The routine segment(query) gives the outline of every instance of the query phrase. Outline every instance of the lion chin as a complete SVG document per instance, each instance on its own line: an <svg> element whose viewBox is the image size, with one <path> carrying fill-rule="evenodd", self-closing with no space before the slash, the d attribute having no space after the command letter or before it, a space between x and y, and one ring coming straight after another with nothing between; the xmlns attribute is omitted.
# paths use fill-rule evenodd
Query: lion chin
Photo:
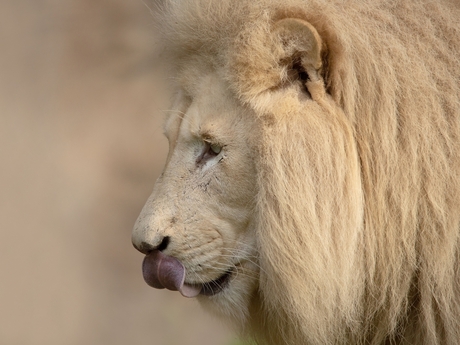
<svg viewBox="0 0 460 345"><path fill-rule="evenodd" d="M312 344L459 344L460 335L460 61L460 5L450 0L369 1L275 0L217 0L163 1L154 14L165 43L164 58L171 66L174 96L165 120L164 132L169 141L169 153L165 167L134 226L132 242L145 256L142 266L145 282L155 288L177 291L186 297L195 297L210 311L232 321L242 333L265 345Z"/></svg>

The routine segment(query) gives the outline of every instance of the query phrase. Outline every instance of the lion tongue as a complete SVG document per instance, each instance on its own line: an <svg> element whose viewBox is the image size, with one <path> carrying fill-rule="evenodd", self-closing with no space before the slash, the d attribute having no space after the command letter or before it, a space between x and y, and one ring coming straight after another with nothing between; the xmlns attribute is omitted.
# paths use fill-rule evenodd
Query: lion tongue
<svg viewBox="0 0 460 345"><path fill-rule="evenodd" d="M155 288L160 289L166 288L167 290L178 291L185 297L195 297L201 292L201 285L184 284L185 274L185 269L182 263L175 258L166 255L159 251L155 250L144 258L142 268L144 280L145 280L147 284Z"/></svg>

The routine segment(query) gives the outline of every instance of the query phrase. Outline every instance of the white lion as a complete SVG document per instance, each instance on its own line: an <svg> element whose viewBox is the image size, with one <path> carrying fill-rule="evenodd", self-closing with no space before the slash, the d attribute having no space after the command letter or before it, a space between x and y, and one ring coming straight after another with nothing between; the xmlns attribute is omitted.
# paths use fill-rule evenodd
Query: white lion
<svg viewBox="0 0 460 345"><path fill-rule="evenodd" d="M460 338L460 3L448 0L386 1L300 0L278 1L210 0L172 1L159 5L159 20L167 48L165 55L173 67L176 92L172 113L168 113L164 129L171 145L165 168L135 225L132 243L146 255L143 265L144 279L153 287L180 291L186 297L197 297L206 307L236 323L242 331L264 344L459 344Z"/></svg>

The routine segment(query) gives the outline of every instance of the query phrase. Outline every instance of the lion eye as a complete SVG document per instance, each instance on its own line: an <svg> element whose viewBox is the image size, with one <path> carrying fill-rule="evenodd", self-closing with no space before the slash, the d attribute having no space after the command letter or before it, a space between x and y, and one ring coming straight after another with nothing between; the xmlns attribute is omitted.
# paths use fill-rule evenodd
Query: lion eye
<svg viewBox="0 0 460 345"><path fill-rule="evenodd" d="M201 154L197 159L197 163L201 163L213 158L217 156L221 153L222 149L222 146L217 144L211 144L210 142L206 141L203 143L205 144L203 150Z"/></svg>
<svg viewBox="0 0 460 345"><path fill-rule="evenodd" d="M220 145L214 144L210 144L209 148L211 152L212 151L215 155L217 155L221 152L222 148Z"/></svg>

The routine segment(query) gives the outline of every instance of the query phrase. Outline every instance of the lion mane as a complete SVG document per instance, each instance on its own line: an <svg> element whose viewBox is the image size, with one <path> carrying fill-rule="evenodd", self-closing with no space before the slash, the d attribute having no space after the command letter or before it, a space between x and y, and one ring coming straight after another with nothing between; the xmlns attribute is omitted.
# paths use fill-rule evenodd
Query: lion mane
<svg viewBox="0 0 460 345"><path fill-rule="evenodd" d="M256 162L257 174L256 227L258 262L261 267L257 295L253 299L245 331L264 344L458 344L460 340L460 86L460 7L457 1L423 0L399 1L286 0L282 1L195 0L162 2L156 12L166 47L165 54L178 68L192 56L222 73L240 102L254 111L261 126ZM301 79L305 86L304 97L285 87L294 79ZM284 36L284 27L293 27L299 36ZM303 32L317 45L307 43L301 50ZM273 34L278 22L287 19L283 27ZM312 56L312 63L304 59L305 50Z"/></svg>

